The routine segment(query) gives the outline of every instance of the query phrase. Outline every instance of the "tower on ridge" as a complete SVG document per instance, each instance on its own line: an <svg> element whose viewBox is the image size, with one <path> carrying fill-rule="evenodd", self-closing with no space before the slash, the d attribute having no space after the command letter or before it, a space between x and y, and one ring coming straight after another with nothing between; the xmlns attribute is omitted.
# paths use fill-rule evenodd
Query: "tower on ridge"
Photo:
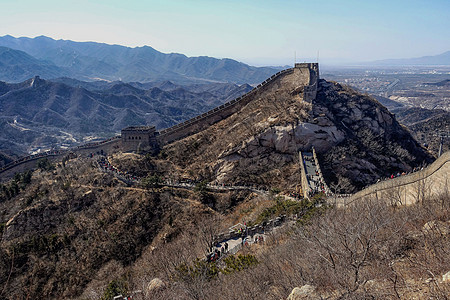
<svg viewBox="0 0 450 300"><path fill-rule="evenodd" d="M122 129L121 133L122 151L127 152L150 152L157 149L156 133L155 126L130 126Z"/></svg>
<svg viewBox="0 0 450 300"><path fill-rule="evenodd" d="M309 82L304 86L303 95L303 100L310 103L316 98L319 78L319 64L317 63L296 63L295 66L296 69L301 69L303 73L304 72L308 72L309 74Z"/></svg>

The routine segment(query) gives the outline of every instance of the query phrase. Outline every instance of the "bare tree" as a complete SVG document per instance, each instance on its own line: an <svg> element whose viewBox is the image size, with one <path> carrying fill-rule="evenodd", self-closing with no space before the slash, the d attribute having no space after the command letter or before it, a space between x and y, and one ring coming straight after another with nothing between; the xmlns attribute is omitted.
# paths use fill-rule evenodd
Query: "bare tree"
<svg viewBox="0 0 450 300"><path fill-rule="evenodd" d="M311 258L316 264L315 277L318 283L333 287L341 293L341 299L363 293L365 284L371 279L370 266L374 257L382 257L382 248L385 242L390 238L390 234L386 235L386 229L392 221L385 217L387 210L385 204L376 204L369 200L358 205L349 207L345 210L332 210L325 216L317 219L305 230L301 230L300 241L308 244Z"/></svg>
<svg viewBox="0 0 450 300"><path fill-rule="evenodd" d="M330 184L330 188L333 193L334 200L335 206L337 203L337 199L339 195L340 194L349 190L352 186L352 185L349 179L340 175L337 175L337 181Z"/></svg>

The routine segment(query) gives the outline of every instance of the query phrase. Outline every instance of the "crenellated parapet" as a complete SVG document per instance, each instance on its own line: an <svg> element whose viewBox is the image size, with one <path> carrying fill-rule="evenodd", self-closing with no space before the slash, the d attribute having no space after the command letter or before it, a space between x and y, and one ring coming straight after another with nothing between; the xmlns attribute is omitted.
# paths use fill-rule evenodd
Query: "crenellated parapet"
<svg viewBox="0 0 450 300"><path fill-rule="evenodd" d="M121 150L125 152L147 152L155 149L158 147L156 137L156 133L155 126L131 126L126 128L122 129L121 134Z"/></svg>
<svg viewBox="0 0 450 300"><path fill-rule="evenodd" d="M450 194L450 183L448 177L450 170L450 151L447 151L429 166L419 171L406 175L382 181L372 185L352 195L345 195L348 197L340 197L337 194L333 201L336 206L343 207L356 204L362 201L367 201L371 199L381 199L395 206L404 205L409 205L417 203L423 203L430 199L444 195Z"/></svg>
<svg viewBox="0 0 450 300"><path fill-rule="evenodd" d="M292 68L286 69L275 74L263 82L247 93L205 113L169 128L163 130L159 132L159 136L157 138L159 144L162 145L168 144L175 141L199 132L220 121L234 114L254 99L257 94L275 80L284 75L292 73L295 69Z"/></svg>

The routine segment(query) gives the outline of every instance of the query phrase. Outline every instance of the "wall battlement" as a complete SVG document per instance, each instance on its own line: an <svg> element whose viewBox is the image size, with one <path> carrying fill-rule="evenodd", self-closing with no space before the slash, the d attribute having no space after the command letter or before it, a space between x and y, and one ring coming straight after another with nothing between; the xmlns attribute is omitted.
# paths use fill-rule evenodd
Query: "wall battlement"
<svg viewBox="0 0 450 300"><path fill-rule="evenodd" d="M318 63L296 63L294 68L304 69L308 69L310 78L309 79L309 84L305 85L303 95L303 100L310 103L316 98L318 85L319 75L319 67Z"/></svg>
<svg viewBox="0 0 450 300"><path fill-rule="evenodd" d="M139 152L142 151L148 151L157 148L156 131L154 126L132 126L122 129L121 134L122 151L126 152L133 151Z"/></svg>

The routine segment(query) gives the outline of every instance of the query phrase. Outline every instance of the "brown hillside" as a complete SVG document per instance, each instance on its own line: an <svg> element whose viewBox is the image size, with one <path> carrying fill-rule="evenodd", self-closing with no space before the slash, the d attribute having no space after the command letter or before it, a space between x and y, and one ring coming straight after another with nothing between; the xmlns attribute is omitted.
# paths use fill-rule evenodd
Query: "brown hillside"
<svg viewBox="0 0 450 300"><path fill-rule="evenodd" d="M258 93L254 100L230 117L215 124L203 131L167 146L162 150L165 157L179 168L186 176L194 179L222 183L263 185L293 190L299 181L298 151L310 151L311 147L315 147L321 158L326 177L331 181L336 181L340 177L348 178L354 188L361 188L393 173L408 171L424 162L431 162L432 158L395 119L394 115L371 97L362 95L349 88L321 80L316 100L311 103L303 101L303 81L295 73L286 75L271 85L264 91Z"/></svg>

